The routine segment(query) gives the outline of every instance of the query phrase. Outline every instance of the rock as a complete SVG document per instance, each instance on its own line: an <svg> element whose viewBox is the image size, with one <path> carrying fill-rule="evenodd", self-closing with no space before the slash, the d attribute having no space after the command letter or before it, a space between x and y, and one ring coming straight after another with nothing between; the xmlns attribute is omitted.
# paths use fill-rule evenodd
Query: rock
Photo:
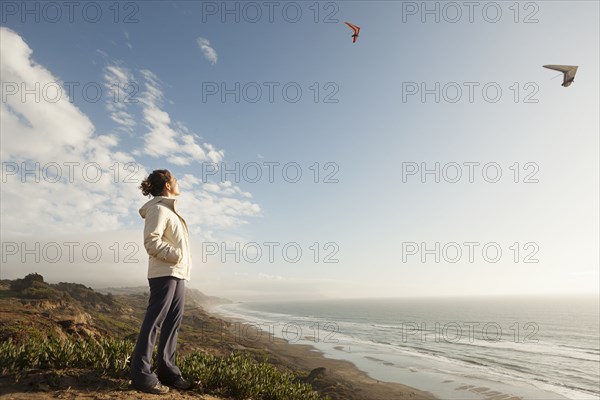
<svg viewBox="0 0 600 400"><path fill-rule="evenodd" d="M312 384L313 381L319 377L323 376L326 372L326 368L324 367L319 367L312 370L307 377L298 379L304 383Z"/></svg>

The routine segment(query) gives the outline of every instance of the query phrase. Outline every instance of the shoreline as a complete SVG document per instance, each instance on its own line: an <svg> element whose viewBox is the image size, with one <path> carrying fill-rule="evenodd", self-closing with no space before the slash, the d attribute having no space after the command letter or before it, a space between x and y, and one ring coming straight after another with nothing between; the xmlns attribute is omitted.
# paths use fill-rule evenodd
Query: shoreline
<svg viewBox="0 0 600 400"><path fill-rule="evenodd" d="M434 400L438 399L432 394L400 383L380 381L369 376L367 372L361 370L351 361L329 358L321 351L309 344L302 344L290 343L286 340L269 334L267 338L246 320L224 315L218 312L215 306L206 306L203 310L213 318L223 321L228 328L228 332L236 337L235 341L239 350L247 350L268 355L271 361L287 369L305 372L308 376L303 379L306 383L311 383L316 390L323 394L328 394L332 399L357 400L406 400ZM239 335L239 331L235 331L239 326L244 326L244 335Z"/></svg>
<svg viewBox="0 0 600 400"><path fill-rule="evenodd" d="M302 329L285 331L292 334L275 334L275 326L288 323L269 325L269 320L229 310L227 306L214 304L204 309L207 313L229 325L229 331L237 338L235 343L240 343L259 352L263 350L280 359L283 367L290 365L308 372L322 366L334 373L338 368L341 372L331 379L346 383L344 395L331 397L347 400L362 399L421 399L522 400L529 398L564 400L575 398L598 399L592 396L575 397L556 391L554 387L538 385L524 380L507 380L505 376L498 377L493 371L482 371L467 365L453 371L448 372L433 359L416 358L412 355L395 356L375 346L363 345L356 351L352 345L352 352L348 343L334 346L329 341L312 341L320 335L302 335ZM325 394L319 386L313 384L314 388ZM384 392L378 393L383 386L388 386ZM315 331L312 325L308 325L311 333ZM303 338L299 343L295 343L299 337ZM268 328L260 329L264 323ZM421 370L423 374L412 374ZM337 352L348 353L339 356Z"/></svg>

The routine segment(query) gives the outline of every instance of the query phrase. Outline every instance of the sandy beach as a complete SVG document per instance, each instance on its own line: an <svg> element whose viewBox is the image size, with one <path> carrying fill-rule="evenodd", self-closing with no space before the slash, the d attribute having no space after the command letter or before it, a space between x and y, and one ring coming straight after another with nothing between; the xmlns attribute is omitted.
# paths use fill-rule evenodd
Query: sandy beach
<svg viewBox="0 0 600 400"><path fill-rule="evenodd" d="M352 363L348 361L327 358L313 346L302 344L292 344L283 339L257 332L256 328L244 321L221 315L213 309L205 309L211 316L224 322L229 334L234 335L239 350L248 350L267 355L272 363L286 369L290 369L303 376L305 381L311 383L315 389L324 394L330 395L333 399L346 400L399 400L403 399L420 400L430 400L435 398L432 394L402 384L380 381L372 378L366 373L360 370ZM244 333L240 336L240 326Z"/></svg>

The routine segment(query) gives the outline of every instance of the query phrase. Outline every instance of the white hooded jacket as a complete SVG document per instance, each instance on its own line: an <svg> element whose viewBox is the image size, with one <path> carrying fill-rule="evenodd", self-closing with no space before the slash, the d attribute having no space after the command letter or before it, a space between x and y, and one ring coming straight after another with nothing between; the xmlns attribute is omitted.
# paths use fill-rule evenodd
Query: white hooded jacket
<svg viewBox="0 0 600 400"><path fill-rule="evenodd" d="M189 241L189 235L186 222L176 211L176 199L164 196L156 196L140 208L139 213L145 219L144 234L144 246L149 256L148 273L148 279L167 276L172 276L189 281L192 264Z"/></svg>

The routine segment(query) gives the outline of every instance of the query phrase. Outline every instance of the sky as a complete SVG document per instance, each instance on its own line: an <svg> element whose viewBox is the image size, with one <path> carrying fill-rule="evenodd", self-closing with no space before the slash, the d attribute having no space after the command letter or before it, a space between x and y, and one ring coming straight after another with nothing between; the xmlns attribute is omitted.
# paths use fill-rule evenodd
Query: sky
<svg viewBox="0 0 600 400"><path fill-rule="evenodd" d="M137 186L154 169L170 169L182 186L177 206L190 228L193 265L190 286L208 294L240 301L344 298L599 293L599 2L592 1L475 2L326 1L256 2L217 1L43 2L2 2L0 29L1 110L1 279L15 279L36 271L50 282L77 282L94 287L145 286L148 257L143 246L143 220L137 211L147 200ZM563 88L560 73L541 67L548 64L579 65L574 84ZM346 21L362 27L356 44Z"/></svg>

